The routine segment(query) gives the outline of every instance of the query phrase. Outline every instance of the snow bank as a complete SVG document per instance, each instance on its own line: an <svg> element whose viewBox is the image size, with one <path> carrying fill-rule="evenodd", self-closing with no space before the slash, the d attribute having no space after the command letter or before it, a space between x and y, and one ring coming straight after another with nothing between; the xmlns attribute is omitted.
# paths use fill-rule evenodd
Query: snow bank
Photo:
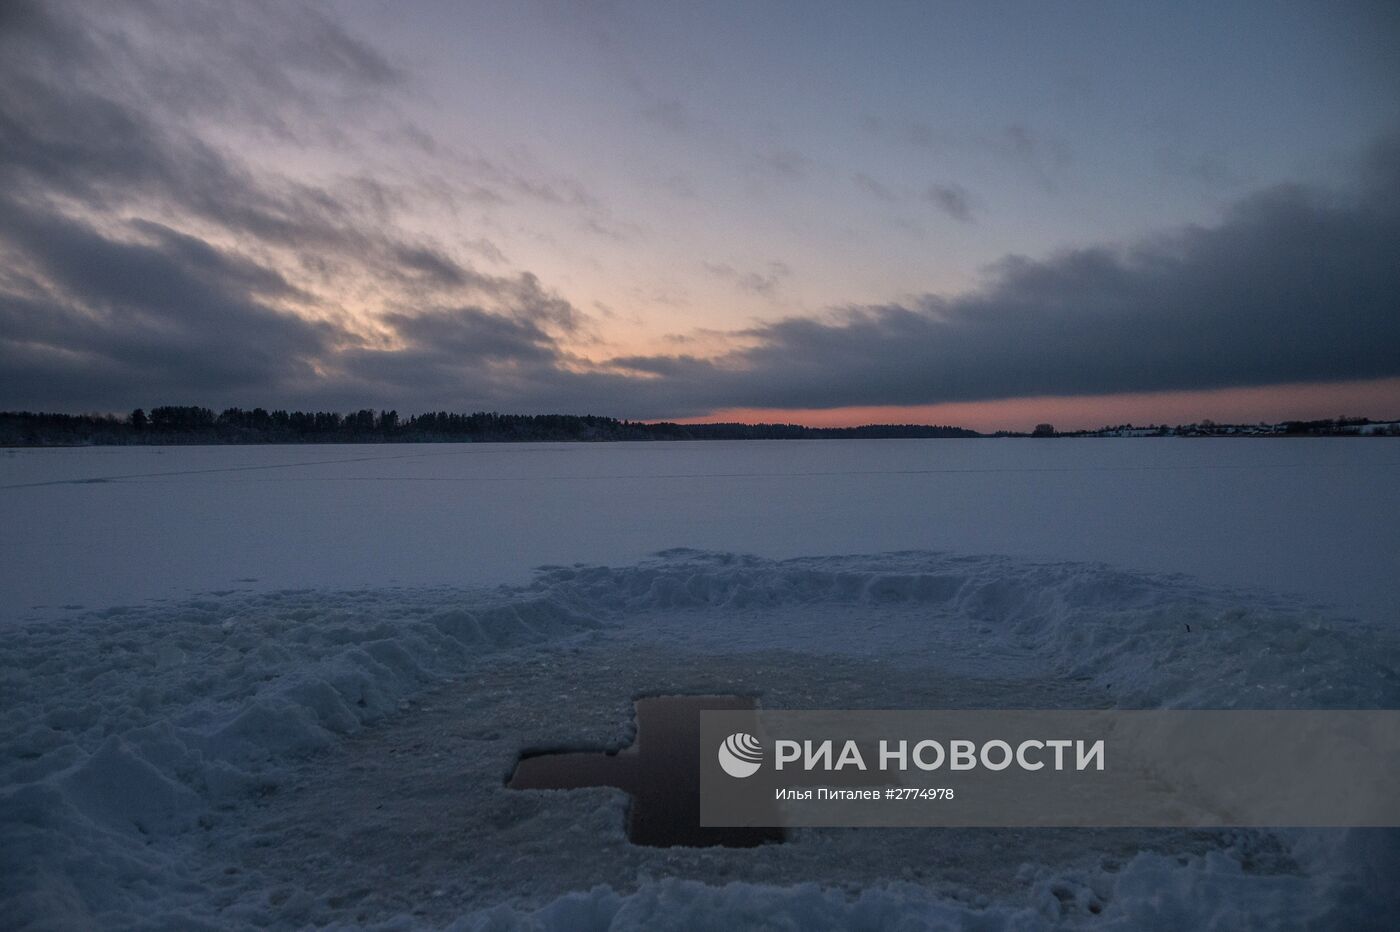
<svg viewBox="0 0 1400 932"><path fill-rule="evenodd" d="M1108 932L1140 932L1144 930L1289 929L1333 921L1330 905L1310 881L1296 876L1250 877L1229 853L1212 853L1206 856L1179 859L1156 854L1138 855L1116 872L1032 877L1029 906L967 901L939 895L912 884L892 884L849 893L808 883L787 887L744 883L710 886L692 881L665 880L649 882L627 895L605 887L565 896L535 911L501 906L464 917L450 927L455 932L622 932L626 930L711 930L723 932L747 928L885 932L889 930L961 930L1035 932L1081 927ZM1369 920L1363 916L1350 928L1367 928Z"/></svg>
<svg viewBox="0 0 1400 932"><path fill-rule="evenodd" d="M765 639L770 645L839 650L844 640L870 637L865 621L884 622L878 607L897 604L928 607L919 624L940 629L944 643L999 644L1018 652L1034 652L1046 675L1079 678L1105 688L1121 707L1165 708L1400 708L1400 635L1354 619L1332 617L1289 600L1255 592L1205 587L1179 575L1132 574L1093 564L1025 561L1002 557L907 553L772 561L748 556L673 550L633 567L544 567L531 590L575 609L622 616L687 611L696 625L722 624L751 610L786 605L848 605L867 609L851 616L862 624L814 638L813 631L771 630ZM959 654L947 652L925 660L958 669ZM891 651L897 651L904 631L889 631Z"/></svg>
<svg viewBox="0 0 1400 932"><path fill-rule="evenodd" d="M461 669L467 656L572 636L597 628L598 622L545 599L519 594L378 591L354 593L284 592L248 597L212 597L181 605L114 609L64 623L40 623L9 631L0 666L0 683L8 700L0 719L0 834L5 916L57 925L105 925L114 918L141 914L187 885L189 847L201 832L217 828L225 810L253 794L275 792L287 758L314 751L384 717L413 695Z"/></svg>
<svg viewBox="0 0 1400 932"><path fill-rule="evenodd" d="M1098 566L919 553L781 561L681 550L624 568L583 566L542 568L529 586L486 590L282 591L104 611L67 621L11 627L0 660L0 838L0 913L19 925L74 926L125 924L166 914L216 919L221 902L192 878L202 834L237 832L237 806L257 794L275 792L287 763L374 723L484 654L579 637L634 637L641 627L662 623L721 633L742 628L751 641L819 653L870 635L889 619L939 630L945 648L936 656L900 660L957 669L960 645L995 646L1034 658L1045 678L1078 678L1100 685L1123 706L1395 708L1400 701L1394 636L1252 594L1205 589L1179 577L1129 575ZM789 917L791 927L969 924L991 928L1037 928L1050 912L937 900L915 888L870 889L854 897L815 887L725 886L661 881L623 895L606 889L573 894L533 913L499 909L462 920L466 928L643 926L664 915L734 925L748 916ZM1144 853L1115 875L1083 879L1067 894L1045 886L1063 918L1065 896L1087 909L1102 892L1108 904L1096 927L1141 927L1144 913L1121 913L1133 902L1161 926L1198 927L1209 889L1227 898L1232 860L1168 860ZM1243 906L1252 916L1299 915L1321 879L1302 877ZM799 630L762 628L766 608L823 605L849 624ZM1315 863L1364 865L1376 855L1349 834L1336 844L1353 852ZM908 632L887 630L892 658ZM1382 863L1400 864L1388 835ZM895 603L918 611L881 612Z"/></svg>

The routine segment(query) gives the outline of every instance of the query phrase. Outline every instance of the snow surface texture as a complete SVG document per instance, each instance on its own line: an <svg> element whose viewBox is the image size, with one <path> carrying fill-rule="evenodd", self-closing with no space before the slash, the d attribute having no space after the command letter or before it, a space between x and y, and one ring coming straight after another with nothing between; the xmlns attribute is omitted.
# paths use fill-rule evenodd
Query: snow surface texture
<svg viewBox="0 0 1400 932"><path fill-rule="evenodd" d="M803 830L785 845L743 850L641 849L624 842L621 794L607 790L532 795L501 785L522 746L628 743L627 707L634 695L668 691L757 693L768 707L1396 707L1400 702L1400 647L1393 632L1277 599L1095 565L925 553L785 560L678 550L626 567L550 567L516 588L248 592L11 625L1 657L0 914L19 927L306 925L454 926L460 929L738 927L757 921L786 928L1181 928L1380 927L1394 913L1400 850L1396 832L971 832Z"/></svg>
<svg viewBox="0 0 1400 932"><path fill-rule="evenodd" d="M31 449L0 451L0 624L41 613L64 618L69 604L94 609L222 589L335 588L525 583L535 566L583 561L625 566L671 546L752 554L773 558L912 550L1007 554L1042 559L1100 562L1143 572L1183 572L1212 583L1291 593L1376 620L1400 621L1400 438L1137 439L679 442L578 444L471 444Z"/></svg>

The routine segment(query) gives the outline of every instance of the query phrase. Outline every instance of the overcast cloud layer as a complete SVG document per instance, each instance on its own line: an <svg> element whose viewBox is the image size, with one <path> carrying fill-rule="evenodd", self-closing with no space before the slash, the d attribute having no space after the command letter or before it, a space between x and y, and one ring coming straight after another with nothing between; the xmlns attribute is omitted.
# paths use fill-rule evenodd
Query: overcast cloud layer
<svg viewBox="0 0 1400 932"><path fill-rule="evenodd" d="M728 407L787 408L892 405L1382 378L1400 373L1400 144L1385 138L1357 157L1350 185L1272 185L1236 200L1214 221L1126 243L1089 246L1039 258L1009 257L986 270L982 283L966 293L851 306L782 316L782 295L800 270L762 256L748 268L705 261L704 274L778 309L766 322L706 335L709 355L635 355L598 339L595 326L607 309L583 309L528 269L511 267L484 232L451 237L421 217L467 216L479 205L537 203L567 214L588 236L626 237L630 226L574 178L455 148L403 115L412 72L318 8L279 4L102 6L10 3L0 6L0 409L117 410L162 403L315 407L591 412L646 418L693 416ZM979 223L979 199L956 180L940 180L913 195L959 228ZM857 184L880 203L897 195L860 174ZM791 161L790 184L802 181L801 159ZM300 170L299 155L322 170Z"/></svg>
<svg viewBox="0 0 1400 932"><path fill-rule="evenodd" d="M677 403L696 396L715 406L812 407L907 405L1049 395L1085 395L1379 378L1400 373L1400 146L1378 143L1366 164L1359 190L1344 196L1292 185L1265 190L1232 206L1220 224L1172 231L1128 246L1082 248L1039 261L1011 256L990 270L984 288L952 298L929 295L913 303L849 308L827 319L789 318L749 331L755 345L712 362L661 357L626 360L627 364L660 377Z"/></svg>

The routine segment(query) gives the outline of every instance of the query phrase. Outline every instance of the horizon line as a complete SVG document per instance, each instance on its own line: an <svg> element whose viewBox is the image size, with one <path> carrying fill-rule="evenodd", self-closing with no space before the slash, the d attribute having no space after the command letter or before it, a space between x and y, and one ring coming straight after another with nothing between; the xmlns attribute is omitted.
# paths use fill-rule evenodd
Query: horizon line
<svg viewBox="0 0 1400 932"><path fill-rule="evenodd" d="M1031 434L1036 430L999 427L990 430L968 427L960 424L913 421L875 421L841 424L812 424L799 421L683 418L629 418L588 412L581 414L556 411L536 413L515 413L483 408L472 410L429 409L400 416L396 407L318 408L228 406L220 409L198 404L180 405L161 404L122 411L80 411L0 409L0 417L52 417L105 419L130 424L134 412L148 413L162 409L204 409L217 417L232 411L250 414L260 410L272 416L277 413L313 415L332 414L342 418L366 412L380 416L391 414L401 418L399 423L441 414L457 417L488 416L508 418L595 418L625 424L639 424L647 426L777 428L795 428L814 431L847 431L867 429L960 430L983 436ZM1342 414L1327 418L1285 417L1272 420L1223 421L1205 417L1190 421L1106 422L1097 427L1054 428L1052 421L1042 421L1057 435L1092 433L1109 430L1255 427L1294 424L1379 424L1400 423L1400 417L1378 417L1356 414Z"/></svg>

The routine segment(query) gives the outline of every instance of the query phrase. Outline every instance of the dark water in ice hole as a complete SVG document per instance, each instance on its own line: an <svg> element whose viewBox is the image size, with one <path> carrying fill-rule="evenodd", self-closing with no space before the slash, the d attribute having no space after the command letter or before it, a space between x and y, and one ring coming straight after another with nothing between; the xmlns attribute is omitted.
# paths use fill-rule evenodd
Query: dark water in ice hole
<svg viewBox="0 0 1400 932"><path fill-rule="evenodd" d="M757 707L752 696L666 696L639 699L635 702L637 734L634 744L619 752L582 752L546 753L522 757L506 786L515 789L571 789L598 786L616 787L629 793L628 838L634 844L659 847L751 847L785 840L784 830L776 827L706 827L699 825L700 807L699 714L701 710L746 711Z"/></svg>

